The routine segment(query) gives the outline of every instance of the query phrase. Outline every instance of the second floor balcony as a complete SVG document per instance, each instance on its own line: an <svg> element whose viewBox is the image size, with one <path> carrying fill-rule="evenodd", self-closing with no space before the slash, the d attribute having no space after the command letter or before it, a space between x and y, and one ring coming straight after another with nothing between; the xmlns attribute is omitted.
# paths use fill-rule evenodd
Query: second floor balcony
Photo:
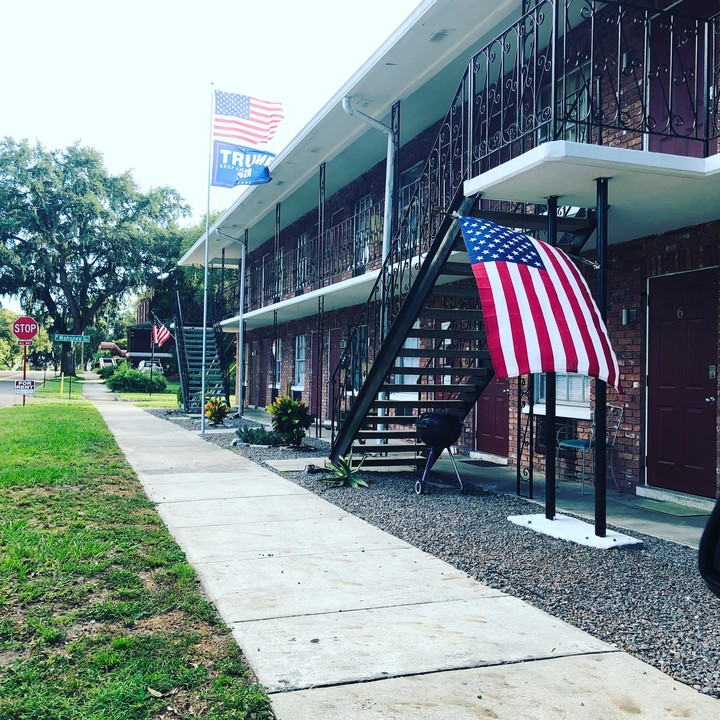
<svg viewBox="0 0 720 720"><path fill-rule="evenodd" d="M390 261L400 268L411 257L420 257L436 226L435 209L446 207L468 178L479 178L557 140L588 146L673 155L685 158L707 158L717 155L720 132L720 16L697 17L681 12L657 10L658 3L605 0L534 0L523 4L530 8L471 58L431 149L423 173L401 201ZM312 230L290 243L283 241L280 252L252 256L246 268L245 311L252 311L380 268L384 203L379 203L318 234ZM235 315L239 297L236 284L224 291L226 307ZM541 187L529 202L545 197Z"/></svg>

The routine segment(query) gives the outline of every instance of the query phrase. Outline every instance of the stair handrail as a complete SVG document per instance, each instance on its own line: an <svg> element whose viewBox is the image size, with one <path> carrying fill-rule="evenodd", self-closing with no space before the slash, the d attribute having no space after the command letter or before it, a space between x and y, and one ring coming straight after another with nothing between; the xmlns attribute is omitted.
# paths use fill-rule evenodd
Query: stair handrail
<svg viewBox="0 0 720 720"><path fill-rule="evenodd" d="M176 290L175 305L175 342L176 354L183 400L183 411L188 412L190 397L190 381L188 363L185 344L183 318L179 292Z"/></svg>
<svg viewBox="0 0 720 720"><path fill-rule="evenodd" d="M433 210L438 207L456 210L462 197L462 184L468 176L470 160L467 132L471 104L468 100L472 91L470 84L471 68L470 64L465 70L445 117L439 125L438 133L413 194L400 222L392 243L368 298L354 326L349 333L344 350L330 380L332 457L338 455L338 438L347 437L348 431L342 428L350 404L357 404L368 372L373 370L377 358L370 354L370 345L376 351L390 335L392 326L417 278L426 272L424 259L433 244L447 233L453 219ZM358 407L367 405L368 410L372 399L364 396ZM373 371L374 382L378 382L377 371ZM346 440L340 440L341 447L348 444Z"/></svg>

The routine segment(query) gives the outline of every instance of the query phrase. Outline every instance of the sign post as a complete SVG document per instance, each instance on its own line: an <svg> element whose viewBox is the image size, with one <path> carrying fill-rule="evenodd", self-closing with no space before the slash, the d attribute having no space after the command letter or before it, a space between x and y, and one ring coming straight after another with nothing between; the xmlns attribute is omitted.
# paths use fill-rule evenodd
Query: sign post
<svg viewBox="0 0 720 720"><path fill-rule="evenodd" d="M38 334L38 324L34 319L28 316L23 316L14 321L11 329L18 340L18 345L23 346L23 381L27 380L27 346L32 345L34 337ZM25 404L27 395L23 392L23 407Z"/></svg>

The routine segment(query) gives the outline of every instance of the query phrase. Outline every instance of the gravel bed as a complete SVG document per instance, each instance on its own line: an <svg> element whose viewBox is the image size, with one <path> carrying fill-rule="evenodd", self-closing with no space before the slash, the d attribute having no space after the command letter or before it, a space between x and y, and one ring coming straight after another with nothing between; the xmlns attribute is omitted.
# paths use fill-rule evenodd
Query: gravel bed
<svg viewBox="0 0 720 720"><path fill-rule="evenodd" d="M453 487L434 488L431 494L418 497L413 491L414 474L362 471L362 477L371 483L369 490L327 487L316 474L301 472L282 475L352 514L445 561L484 584L510 594L617 647L703 693L720 699L720 601L706 588L697 570L697 551L682 545L623 529L623 533L643 539L644 549L597 550L528 531L506 520L509 515L538 513L538 506L523 499L478 489L464 496ZM306 437L300 450L284 448L232 447L233 434L207 434L205 438L267 467L267 460L324 455L329 447L327 441ZM156 410L152 413L189 429L199 429L199 423L176 411ZM242 419L225 421L227 426L256 424Z"/></svg>

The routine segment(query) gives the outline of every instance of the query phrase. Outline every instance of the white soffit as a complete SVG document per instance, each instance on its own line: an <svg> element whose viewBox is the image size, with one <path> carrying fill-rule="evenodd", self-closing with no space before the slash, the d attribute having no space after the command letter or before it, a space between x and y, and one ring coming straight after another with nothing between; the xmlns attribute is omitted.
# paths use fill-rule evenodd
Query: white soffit
<svg viewBox="0 0 720 720"><path fill-rule="evenodd" d="M608 178L609 214L609 242L621 242L640 237L658 234L712 220L717 217L717 199L720 195L720 158L716 156L706 159L562 141L555 141L541 145L495 168L465 182L464 191L468 197L480 194L487 199L544 203L549 196L558 196L559 204L592 208L596 206L597 178Z"/></svg>

